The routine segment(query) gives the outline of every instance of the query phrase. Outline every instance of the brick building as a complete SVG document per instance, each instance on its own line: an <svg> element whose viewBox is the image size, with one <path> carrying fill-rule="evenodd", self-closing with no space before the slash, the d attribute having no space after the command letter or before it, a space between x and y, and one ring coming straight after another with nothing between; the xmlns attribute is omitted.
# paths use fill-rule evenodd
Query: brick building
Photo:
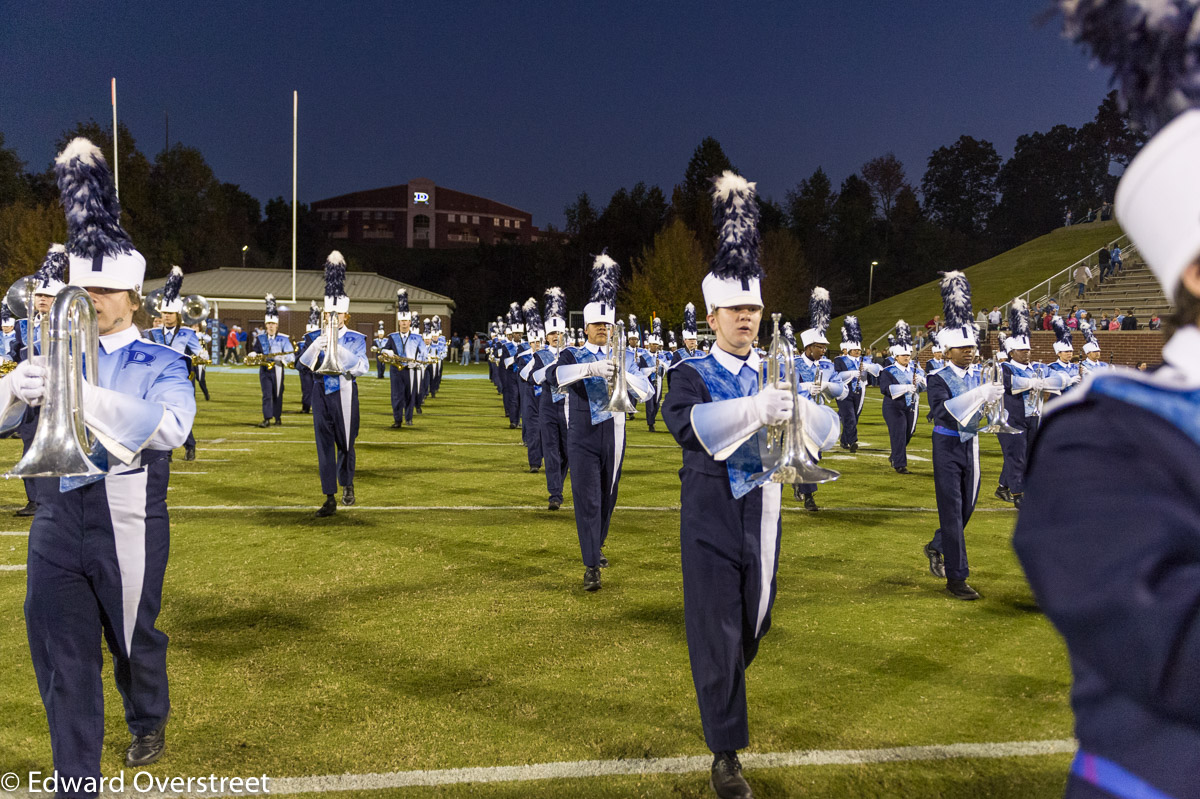
<svg viewBox="0 0 1200 799"><path fill-rule="evenodd" d="M311 206L318 222L331 238L357 242L376 242L411 248L439 248L472 247L480 244L527 244L558 234L541 231L533 225L530 213L493 200L438 186L428 178L418 178L401 185L355 192L313 202Z"/></svg>

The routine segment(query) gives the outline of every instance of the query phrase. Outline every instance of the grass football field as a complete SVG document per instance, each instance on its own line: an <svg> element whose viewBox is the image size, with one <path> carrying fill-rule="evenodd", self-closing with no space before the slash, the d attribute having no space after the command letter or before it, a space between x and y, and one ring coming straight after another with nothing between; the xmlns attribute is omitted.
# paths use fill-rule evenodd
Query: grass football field
<svg viewBox="0 0 1200 799"><path fill-rule="evenodd" d="M706 756L685 647L679 560L679 450L662 422L651 435L641 415L628 424L628 445L601 592L586 594L569 493L562 511L547 511L544 473L529 474L519 431L509 430L485 366L449 367L440 391L411 428L392 431L388 383L371 375L359 380L362 424L357 446L356 506L325 520L312 517L321 500L310 416L300 415L299 380L288 372L283 426L258 430L261 406L256 369L208 374L212 401L199 400L197 461L185 462L177 449L170 486L172 549L159 625L171 638L168 658L173 708L165 757L149 770L160 777L355 775L585 761ZM922 419L909 450L911 476L891 471L877 390L871 390L862 416L859 454L834 452L824 462L843 476L817 493L822 511L808 514L785 490L782 548L772 626L748 675L752 754L1069 740L1069 672L1062 642L1036 607L1009 544L1015 512L992 497L1002 458L994 435L982 441L982 491L966 536L978 602L955 601L929 573L921 549L936 525L928 424ZM1062 795L1070 754L913 760L902 751L879 762L746 768L757 797L1053 797ZM47 726L30 661L23 620L24 571L0 570L0 773L51 770ZM709 797L707 770L352 790L351 795L419 797ZM105 774L119 773L128 739L118 695L106 670ZM24 565L29 520L6 516L0 530L0 567ZM25 502L19 482L5 481L0 506L9 514ZM21 456L19 440L0 440L0 462L9 467Z"/></svg>

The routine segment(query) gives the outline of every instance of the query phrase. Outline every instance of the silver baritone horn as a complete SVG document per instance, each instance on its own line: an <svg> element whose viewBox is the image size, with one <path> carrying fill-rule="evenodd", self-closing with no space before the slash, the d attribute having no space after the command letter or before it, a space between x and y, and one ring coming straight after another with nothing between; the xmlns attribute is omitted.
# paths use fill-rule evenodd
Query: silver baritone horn
<svg viewBox="0 0 1200 799"><path fill-rule="evenodd" d="M329 375L340 375L344 371L340 362L339 345L339 330L340 326L337 312L325 312L322 324L322 334L326 342L323 359L320 365L314 372L318 374Z"/></svg>
<svg viewBox="0 0 1200 799"><path fill-rule="evenodd" d="M829 482L839 478L841 473L820 466L815 456L811 454L806 434L805 415L810 409L803 404L807 398L799 392L795 364L796 354L780 331L780 314L772 314L773 334L767 357L766 373L768 384L781 379L794 394L791 416L785 423L768 426L763 451L764 472L754 475L756 479L769 474L771 482L790 484L815 484Z"/></svg>
<svg viewBox="0 0 1200 799"><path fill-rule="evenodd" d="M623 321L616 321L616 342L610 340L610 351L609 360L614 364L614 371L612 376L609 380L609 401L604 409L611 413L628 413L636 411L635 407L630 399L625 368L625 359L627 342Z"/></svg>
<svg viewBox="0 0 1200 799"><path fill-rule="evenodd" d="M87 293L79 287L67 286L56 295L43 327L48 329L45 396L34 438L24 456L6 476L23 477L99 476L105 474L95 463L102 454L102 445L86 429L82 404L84 378L96 386L98 358L98 329L96 312Z"/></svg>

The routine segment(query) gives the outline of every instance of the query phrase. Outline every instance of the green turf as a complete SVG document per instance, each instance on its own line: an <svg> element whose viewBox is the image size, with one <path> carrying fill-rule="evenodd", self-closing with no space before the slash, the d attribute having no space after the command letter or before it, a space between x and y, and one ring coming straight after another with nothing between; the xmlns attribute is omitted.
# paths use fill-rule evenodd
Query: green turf
<svg viewBox="0 0 1200 799"><path fill-rule="evenodd" d="M963 270L971 283L974 310L1002 306L1019 294L1036 286L1121 235L1121 229L1114 221L1058 229ZM886 332L902 317L915 329L922 326L935 315L943 314L938 279L850 312L859 319L866 346ZM840 331L842 316L832 320L830 331ZM886 269L886 265L881 265L876 272Z"/></svg>
<svg viewBox="0 0 1200 799"><path fill-rule="evenodd" d="M448 380L413 428L390 430L387 382L364 377L356 486L359 506L527 506L522 510L343 510L327 521L311 517L320 500L310 417L299 415L298 380L289 372L284 426L259 431L259 382L249 373L209 375L213 401L199 401L197 462L175 461L171 485L173 543L160 626L169 634L173 707L168 754L154 772L172 776L269 774L273 777L705 754L683 634L677 511L617 509L606 553L612 562L600 593L586 594L571 510L547 512L544 475L527 473L518 431L509 430L490 382ZM912 459L913 476L900 477L886 465L887 439L875 390L864 411L859 455L836 454L825 463L844 475L816 495L826 510L810 515L787 496L774 624L748 674L752 751L761 752L1070 738L1069 674L1061 641L1035 607L1008 543L1015 515L991 496L1001 462L995 436L983 442L981 508L967 529L973 584L985 597L976 603L955 602L927 572L920 548L936 524L936 514L869 509L934 506L930 463ZM1054 757L761 770L748 774L760 796L1061 796L1067 758ZM49 739L24 638L22 572L0 574L0 771L50 767ZM703 796L707 776L691 774L396 790L410 796ZM663 424L651 435L640 418L631 422L619 505L653 507L677 505L679 453ZM116 771L127 739L118 698L106 673L108 716L104 769ZM24 563L26 538L0 536L0 564ZM929 459L929 425L921 422L909 454ZM13 510L25 501L18 483L7 482L2 504ZM16 462L21 444L0 440L0 462ZM252 506L247 510L187 510L213 505ZM3 529L26 529L29 522L11 517Z"/></svg>

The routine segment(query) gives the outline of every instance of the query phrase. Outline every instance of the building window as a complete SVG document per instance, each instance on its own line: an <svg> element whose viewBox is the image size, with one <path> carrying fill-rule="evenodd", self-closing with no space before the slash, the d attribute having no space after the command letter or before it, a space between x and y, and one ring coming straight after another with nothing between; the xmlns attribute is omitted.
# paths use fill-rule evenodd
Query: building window
<svg viewBox="0 0 1200 799"><path fill-rule="evenodd" d="M453 214L448 214L448 221L453 223L457 221L457 215L452 213Z"/></svg>
<svg viewBox="0 0 1200 799"><path fill-rule="evenodd" d="M521 227L521 220L514 220L514 227L518 229Z"/></svg>
<svg viewBox="0 0 1200 799"><path fill-rule="evenodd" d="M389 212L386 212L386 220L390 221L394 221L395 217L395 213L391 211L387 211Z"/></svg>
<svg viewBox="0 0 1200 799"><path fill-rule="evenodd" d="M471 223L474 224L479 224L480 220L480 217L474 214L471 218Z"/></svg>

